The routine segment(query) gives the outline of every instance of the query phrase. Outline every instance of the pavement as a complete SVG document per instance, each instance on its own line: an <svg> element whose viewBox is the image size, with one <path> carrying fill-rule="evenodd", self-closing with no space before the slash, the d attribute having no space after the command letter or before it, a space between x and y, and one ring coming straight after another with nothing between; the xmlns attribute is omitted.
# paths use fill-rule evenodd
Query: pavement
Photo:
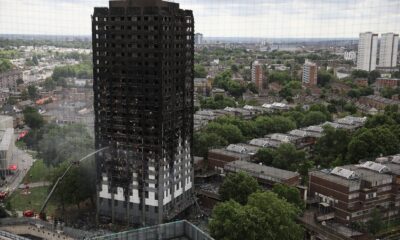
<svg viewBox="0 0 400 240"><path fill-rule="evenodd" d="M20 184L19 187L21 189L25 189L27 185L29 187L27 188L31 188L42 187L49 186L53 183L46 181L40 181L42 182L38 182L30 183L26 185L25 183Z"/></svg>
<svg viewBox="0 0 400 240"><path fill-rule="evenodd" d="M34 160L31 155L15 146L13 150L11 163L10 161L9 165L13 164L17 165L18 169L15 173L14 175L7 176L6 178L7 184L3 185L5 186L0 187L0 191L4 191L9 190L9 194L16 190L21 183L34 161Z"/></svg>

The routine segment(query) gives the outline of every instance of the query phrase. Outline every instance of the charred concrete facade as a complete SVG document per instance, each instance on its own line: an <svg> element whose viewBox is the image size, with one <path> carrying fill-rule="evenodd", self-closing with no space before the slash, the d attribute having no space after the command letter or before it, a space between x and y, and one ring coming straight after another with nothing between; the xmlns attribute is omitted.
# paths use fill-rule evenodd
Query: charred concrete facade
<svg viewBox="0 0 400 240"><path fill-rule="evenodd" d="M193 158L191 153L193 129L194 23L192 11L179 9L179 4L155 0L120 0L109 2L109 8L95 8L92 18L92 29L94 73L95 143L97 149L109 147L107 152L98 155L96 161L98 176L98 215L106 217L113 221L124 222L131 224L157 224L171 219L184 210L193 203Z"/></svg>

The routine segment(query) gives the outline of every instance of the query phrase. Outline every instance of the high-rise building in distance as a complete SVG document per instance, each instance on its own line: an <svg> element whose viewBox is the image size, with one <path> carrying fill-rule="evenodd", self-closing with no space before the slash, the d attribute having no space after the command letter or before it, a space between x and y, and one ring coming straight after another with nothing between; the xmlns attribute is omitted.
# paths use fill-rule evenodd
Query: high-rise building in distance
<svg viewBox="0 0 400 240"><path fill-rule="evenodd" d="M399 40L399 36L398 34L390 33L384 33L386 34L382 34L381 43L380 41L379 62L379 67L385 67L389 68L396 67L397 63L398 49Z"/></svg>
<svg viewBox="0 0 400 240"><path fill-rule="evenodd" d="M309 86L313 86L317 85L318 69L317 65L315 63L311 62L308 60L306 60L304 65L303 66L303 72L302 79L303 85Z"/></svg>
<svg viewBox="0 0 400 240"><path fill-rule="evenodd" d="M108 7L96 7L92 17L93 61L94 79L95 143L97 149L109 147L108 151L97 156L96 161L98 177L98 186L97 210L100 217L107 217L113 221L135 224L156 224L173 218L193 203L193 158L191 153L193 132L193 91L194 63L194 21L192 11L179 9L179 4L157 0L111 0Z"/></svg>
<svg viewBox="0 0 400 240"><path fill-rule="evenodd" d="M257 61L254 61L252 65L252 72L251 79L252 81L255 85L259 93L260 92L264 89L263 83L264 84L263 80L264 78L263 69L261 64Z"/></svg>
<svg viewBox="0 0 400 240"><path fill-rule="evenodd" d="M372 71L376 69L377 54L378 42L378 34L376 34L369 32L365 32L367 33L360 33L359 41L358 44L357 65L357 69L368 71Z"/></svg>
<svg viewBox="0 0 400 240"><path fill-rule="evenodd" d="M203 44L203 34L199 33L196 33L195 36L195 44L198 45Z"/></svg>

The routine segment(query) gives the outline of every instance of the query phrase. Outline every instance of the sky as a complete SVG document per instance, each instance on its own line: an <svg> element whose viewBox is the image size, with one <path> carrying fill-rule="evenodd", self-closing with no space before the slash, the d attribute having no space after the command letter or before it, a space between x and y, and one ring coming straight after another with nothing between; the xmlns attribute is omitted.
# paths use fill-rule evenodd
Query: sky
<svg viewBox="0 0 400 240"><path fill-rule="evenodd" d="M195 17L195 31L203 33L205 37L251 37L274 38L356 38L360 32L371 31L377 33L393 32L400 33L400 0L170 0L181 4L181 8L193 10ZM91 15L95 6L108 6L108 0L0 0L0 34L36 34L59 35L91 35Z"/></svg>

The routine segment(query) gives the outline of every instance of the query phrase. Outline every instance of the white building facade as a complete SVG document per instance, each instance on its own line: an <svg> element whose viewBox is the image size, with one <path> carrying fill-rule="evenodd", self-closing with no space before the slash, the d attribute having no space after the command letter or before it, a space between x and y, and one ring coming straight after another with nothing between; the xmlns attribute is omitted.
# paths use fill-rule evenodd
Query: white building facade
<svg viewBox="0 0 400 240"><path fill-rule="evenodd" d="M371 32L367 32L365 33L360 33L359 41L358 46L357 69L368 71L372 71L376 69L377 54L378 44L378 34L375 34Z"/></svg>
<svg viewBox="0 0 400 240"><path fill-rule="evenodd" d="M203 34L199 33L196 33L195 36L194 40L196 45L204 44L203 43Z"/></svg>
<svg viewBox="0 0 400 240"><path fill-rule="evenodd" d="M354 51L348 51L344 52L344 59L347 61L355 61L357 58L357 53Z"/></svg>
<svg viewBox="0 0 400 240"><path fill-rule="evenodd" d="M398 34L392 33L384 33L386 34L382 34L379 56L379 67L396 67L397 63L398 52L399 36Z"/></svg>

